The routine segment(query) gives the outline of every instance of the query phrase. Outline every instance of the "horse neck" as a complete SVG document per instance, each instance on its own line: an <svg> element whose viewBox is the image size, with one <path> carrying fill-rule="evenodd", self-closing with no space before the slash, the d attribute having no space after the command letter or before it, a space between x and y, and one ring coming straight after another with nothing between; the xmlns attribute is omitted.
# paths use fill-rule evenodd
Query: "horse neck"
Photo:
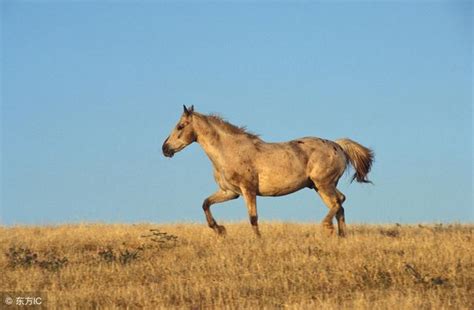
<svg viewBox="0 0 474 310"><path fill-rule="evenodd" d="M201 146L206 154L212 162L216 168L217 168L223 165L225 156L224 155L227 149L224 145L230 143L231 143L230 138L220 127L214 124L203 115L196 114L193 121L194 123L194 128L196 135L197 139L197 143Z"/></svg>

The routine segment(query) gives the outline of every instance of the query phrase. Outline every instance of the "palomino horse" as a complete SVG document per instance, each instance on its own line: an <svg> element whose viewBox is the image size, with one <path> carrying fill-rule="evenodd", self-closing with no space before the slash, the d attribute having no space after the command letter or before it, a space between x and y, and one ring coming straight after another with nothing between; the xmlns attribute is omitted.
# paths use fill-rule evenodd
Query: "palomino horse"
<svg viewBox="0 0 474 310"><path fill-rule="evenodd" d="M214 115L206 115L195 112L192 105L189 109L184 105L184 112L170 135L163 143L162 150L165 157L170 157L195 141L201 146L213 164L214 176L219 188L216 192L205 199L202 206L209 226L220 235L225 234L225 226L218 225L210 211L211 205L235 199L242 195L245 201L253 230L259 237L256 196L278 196L290 194L304 188L314 189L320 196L330 210L323 220L323 225L331 235L334 231L332 220L336 216L339 236L345 236L345 219L342 204L346 197L336 188L338 181L350 163L355 169L354 179L359 182L368 183L367 175L370 171L374 156L371 150L349 139L331 141L314 137L306 137L282 143L268 143L243 128L233 125Z"/></svg>

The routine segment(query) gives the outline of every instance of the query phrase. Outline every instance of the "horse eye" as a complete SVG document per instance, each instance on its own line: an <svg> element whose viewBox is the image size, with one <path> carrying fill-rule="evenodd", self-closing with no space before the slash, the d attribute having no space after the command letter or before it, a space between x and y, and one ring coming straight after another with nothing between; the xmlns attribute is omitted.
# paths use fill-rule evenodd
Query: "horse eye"
<svg viewBox="0 0 474 310"><path fill-rule="evenodd" d="M177 130L181 130L185 127L184 126L180 124L180 125L177 126Z"/></svg>

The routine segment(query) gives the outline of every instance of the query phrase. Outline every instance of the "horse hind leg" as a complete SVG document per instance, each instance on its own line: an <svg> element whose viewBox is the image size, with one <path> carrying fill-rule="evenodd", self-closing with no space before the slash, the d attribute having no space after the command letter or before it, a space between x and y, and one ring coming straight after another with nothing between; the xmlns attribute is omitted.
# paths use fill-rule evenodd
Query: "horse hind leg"
<svg viewBox="0 0 474 310"><path fill-rule="evenodd" d="M338 199L341 205L345 202L346 198L345 195L336 188L336 193L338 197Z"/></svg>
<svg viewBox="0 0 474 310"><path fill-rule="evenodd" d="M338 198L338 200L340 205L339 209L336 214L336 217L338 225L338 232L339 236L344 237L345 237L346 233L346 227L345 220L344 209L342 205L346 198L345 198L344 194L342 194L336 187L336 191Z"/></svg>
<svg viewBox="0 0 474 310"><path fill-rule="evenodd" d="M323 186L316 184L317 191L323 201L329 209L329 210L322 222L323 228L325 228L329 234L333 234L334 232L333 219L342 207L340 201L340 197L335 186L336 185L325 185Z"/></svg>

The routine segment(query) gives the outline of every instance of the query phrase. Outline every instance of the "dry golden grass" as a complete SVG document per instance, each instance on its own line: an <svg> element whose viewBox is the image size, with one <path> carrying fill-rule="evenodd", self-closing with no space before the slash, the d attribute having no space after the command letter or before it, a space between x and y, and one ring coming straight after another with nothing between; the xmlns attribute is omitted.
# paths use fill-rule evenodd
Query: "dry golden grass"
<svg viewBox="0 0 474 310"><path fill-rule="evenodd" d="M408 309L473 309L474 280L473 263L473 225L401 225L350 225L348 238L326 237L321 233L319 224L260 223L263 239L255 239L248 223L227 225L228 237L219 239L207 226L194 224L158 225L145 224L129 225L88 224L33 227L0 227L0 291L42 291L47 293L47 305L54 308L120 308L129 307L198 309L203 308L247 308L338 309L343 308ZM149 229L158 229L163 235ZM154 233L155 237L142 237Z"/></svg>

